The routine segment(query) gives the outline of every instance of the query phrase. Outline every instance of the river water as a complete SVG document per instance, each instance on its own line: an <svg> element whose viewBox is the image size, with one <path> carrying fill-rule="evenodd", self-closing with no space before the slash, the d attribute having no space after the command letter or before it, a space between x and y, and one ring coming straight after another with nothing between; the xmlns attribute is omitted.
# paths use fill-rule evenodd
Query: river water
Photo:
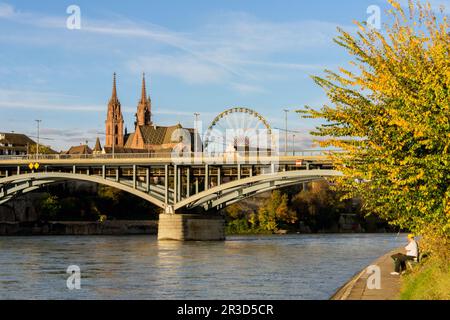
<svg viewBox="0 0 450 320"><path fill-rule="evenodd" d="M0 299L284 299L327 299L352 276L384 253L403 244L404 238L395 234L354 234L350 235L335 234L331 235L306 235L229 237L223 242L158 242L155 236L62 236L40 237L0 237ZM69 265L78 265L81 270L81 289L72 291L67 288L66 281L69 276L66 272Z"/></svg>

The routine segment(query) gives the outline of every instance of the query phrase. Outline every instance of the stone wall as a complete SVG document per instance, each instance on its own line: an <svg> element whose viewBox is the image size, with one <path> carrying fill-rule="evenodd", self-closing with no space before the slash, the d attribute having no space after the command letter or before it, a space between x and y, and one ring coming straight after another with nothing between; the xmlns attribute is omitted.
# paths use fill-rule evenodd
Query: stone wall
<svg viewBox="0 0 450 320"><path fill-rule="evenodd" d="M46 193L38 191L26 194L0 205L0 222L22 222L39 221L40 215L37 209L37 205ZM63 182L56 185L60 190L64 190L68 194L85 193L96 194L98 189L98 185L94 183L79 181L66 181L68 182Z"/></svg>
<svg viewBox="0 0 450 320"><path fill-rule="evenodd" d="M161 214L159 218L158 240L165 240L190 241L219 241L225 239L225 223L222 216L190 214Z"/></svg>
<svg viewBox="0 0 450 320"><path fill-rule="evenodd" d="M61 222L57 221L47 222L0 222L0 235L7 235L11 236L18 235L119 235L142 234L146 234L157 235L158 221L144 220L133 221L129 220L113 220L115 221L95 222L67 222L65 221Z"/></svg>
<svg viewBox="0 0 450 320"><path fill-rule="evenodd" d="M39 214L36 209L36 203L42 198L43 194L41 193L30 193L23 196L19 197L0 206L0 222L24 222L35 221L39 219Z"/></svg>

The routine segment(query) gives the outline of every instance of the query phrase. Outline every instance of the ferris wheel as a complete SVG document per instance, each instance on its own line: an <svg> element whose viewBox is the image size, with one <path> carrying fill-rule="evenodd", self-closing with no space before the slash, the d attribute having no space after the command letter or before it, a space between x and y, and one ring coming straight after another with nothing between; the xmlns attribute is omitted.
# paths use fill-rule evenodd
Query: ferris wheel
<svg viewBox="0 0 450 320"><path fill-rule="evenodd" d="M212 122L205 133L204 140L205 151L212 153L228 152L241 150L254 151L265 149L276 150L275 142L270 125L262 115L255 111L248 108L240 107L236 107L221 112Z"/></svg>

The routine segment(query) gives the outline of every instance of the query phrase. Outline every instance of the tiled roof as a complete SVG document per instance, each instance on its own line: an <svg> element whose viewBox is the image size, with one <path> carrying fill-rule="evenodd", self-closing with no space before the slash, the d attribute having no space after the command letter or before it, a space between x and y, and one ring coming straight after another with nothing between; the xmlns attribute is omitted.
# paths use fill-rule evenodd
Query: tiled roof
<svg viewBox="0 0 450 320"><path fill-rule="evenodd" d="M142 149L124 148L116 146L113 151L117 154L127 153L142 154L163 154L170 155L172 151L172 148L164 148L153 150L146 149ZM104 147L104 150L106 154L111 154L112 152L112 147Z"/></svg>
<svg viewBox="0 0 450 320"><path fill-rule="evenodd" d="M131 133L126 135L125 134L124 138L126 142L125 141L125 146L123 147L127 148L131 148L132 144L133 136L134 138L134 133Z"/></svg>
<svg viewBox="0 0 450 320"><path fill-rule="evenodd" d="M37 143L35 142L27 136L23 134L9 133L0 133L0 143L3 144L11 144L14 146L20 146L33 145Z"/></svg>
<svg viewBox="0 0 450 320"><path fill-rule="evenodd" d="M148 153L148 150L142 149L136 149L125 147L121 147L115 146L114 151L116 153ZM112 147L104 147L104 151L109 154L112 153Z"/></svg>
<svg viewBox="0 0 450 320"><path fill-rule="evenodd" d="M99 138L98 139L97 137L95 146L93 150L93 151L98 152L102 151L102 150Z"/></svg>
<svg viewBox="0 0 450 320"><path fill-rule="evenodd" d="M171 139L173 132L177 129L182 128L180 124L172 126L167 127L163 126L152 126L154 125L140 126L138 128L142 135L145 144L156 145L166 144L176 142Z"/></svg>
<svg viewBox="0 0 450 320"><path fill-rule="evenodd" d="M73 146L65 153L68 154L92 154L92 149L88 147L90 146L84 145L81 145L77 146Z"/></svg>
<svg viewBox="0 0 450 320"><path fill-rule="evenodd" d="M172 149L168 145L180 142L177 140L172 140L172 136L174 132L178 129L183 129L188 130L191 137L191 141L194 142L194 129L190 128L184 128L179 124L171 126L159 126L151 125L139 126L136 128L140 133L143 138L145 147L144 149L133 149L133 143L134 137L137 133L130 133L125 136L125 143L124 148L116 147L115 152L119 153L122 152L134 152L147 153L149 151L147 146L151 146L152 152L162 153L167 152L171 153ZM105 148L106 153L110 153L112 149L110 146L109 148ZM161 146L166 145L164 149Z"/></svg>

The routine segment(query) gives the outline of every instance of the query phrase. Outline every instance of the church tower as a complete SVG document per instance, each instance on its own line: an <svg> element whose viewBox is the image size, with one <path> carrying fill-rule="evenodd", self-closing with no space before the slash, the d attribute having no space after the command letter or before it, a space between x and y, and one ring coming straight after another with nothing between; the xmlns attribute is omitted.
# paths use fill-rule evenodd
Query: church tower
<svg viewBox="0 0 450 320"><path fill-rule="evenodd" d="M150 97L147 97L146 88L145 78L145 74L143 74L142 83L141 99L140 100L138 104L135 123L136 129L138 126L151 125L152 125L151 116L151 101Z"/></svg>
<svg viewBox="0 0 450 320"><path fill-rule="evenodd" d="M123 128L124 122L121 110L121 105L119 100L117 96L116 81L116 73L114 73L113 80L113 84L112 95L110 100L108 104L107 119L105 123L106 125L106 140L105 147L112 147L113 145L119 147L124 147L124 139Z"/></svg>

